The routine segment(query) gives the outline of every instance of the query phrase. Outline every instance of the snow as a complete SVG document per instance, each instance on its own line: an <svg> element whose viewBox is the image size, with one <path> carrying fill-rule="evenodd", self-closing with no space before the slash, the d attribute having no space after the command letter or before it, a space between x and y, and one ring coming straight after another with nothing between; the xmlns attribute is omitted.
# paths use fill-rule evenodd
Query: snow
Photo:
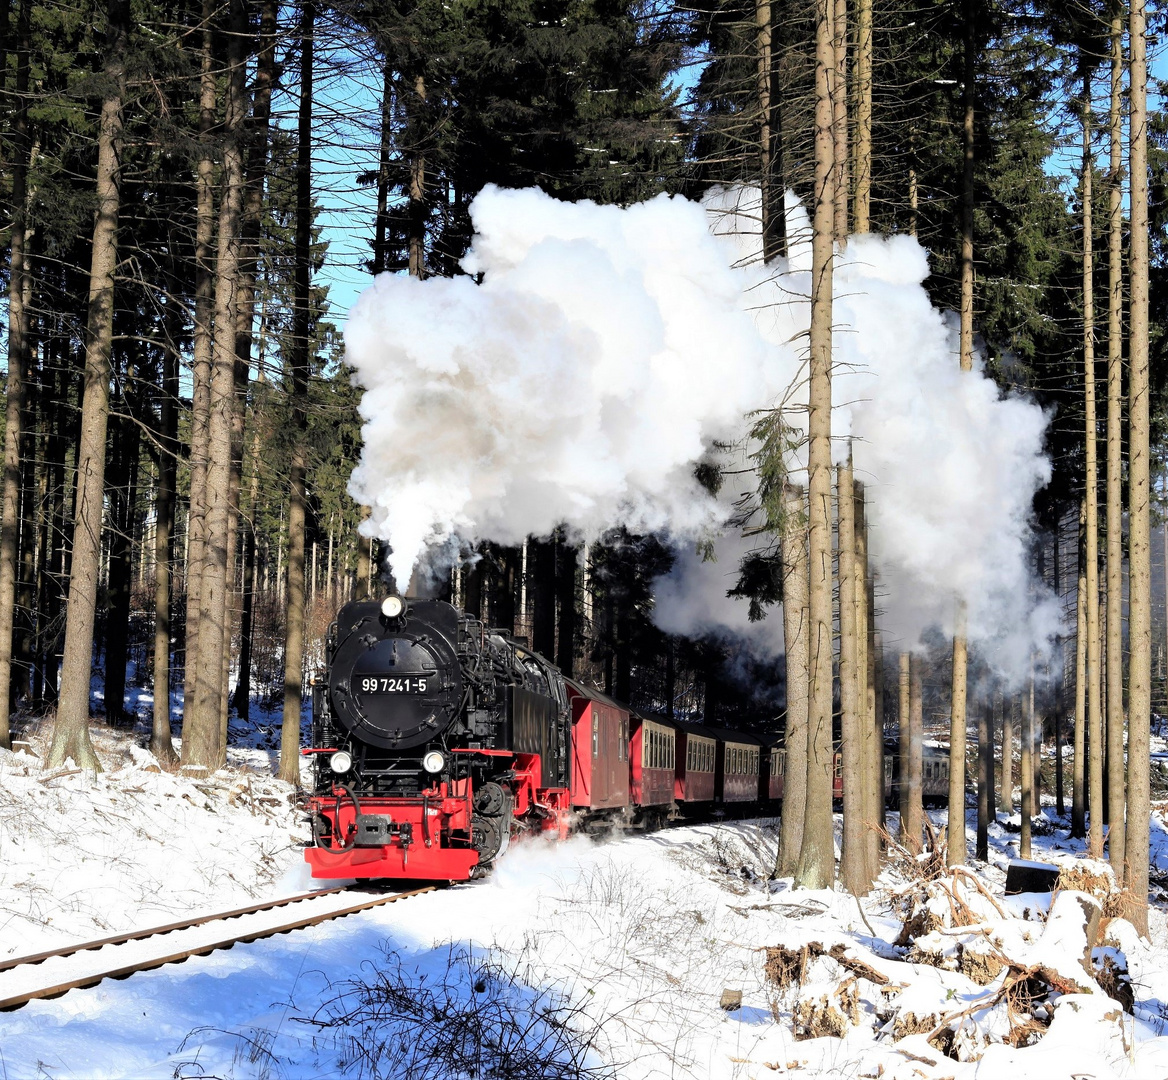
<svg viewBox="0 0 1168 1080"><path fill-rule="evenodd" d="M1168 1074L1168 936L1164 911L1152 906L1150 943L1119 917L1105 865L1089 862L1050 809L1051 834L1035 837L1034 856L1083 872L1075 887L1104 893L1001 895L1014 835L995 826L991 864L921 882L905 864L888 868L863 906L843 892L793 890L790 881L767 882L778 829L771 819L676 827L649 835L516 844L488 880L417 896L301 931L243 945L0 1014L0 1077L257 1077L535 1077L708 1078L859 1076L906 1080L1000 1076L1132 1078ZM128 738L98 728L104 774L47 775L29 754L0 753L0 959L312 888L300 864L304 827L290 788L270 778L266 755L233 751L230 767L198 782L162 771ZM1084 966L1085 939L1077 913L1098 902L1109 918L1090 970L1129 969L1135 1005L1126 1013ZM807 955L803 977L781 986L767 973L780 945L787 956ZM1064 990L1035 994L1036 983L1005 983L1014 970L1047 972ZM1152 834L1156 866L1168 863L1168 839L1159 820ZM54 962L64 973L96 960L91 953ZM719 1005L724 990L741 991L741 1007L725 1012ZM916 939L898 945L906 917L918 917ZM797 1039L797 1028L834 1033Z"/></svg>

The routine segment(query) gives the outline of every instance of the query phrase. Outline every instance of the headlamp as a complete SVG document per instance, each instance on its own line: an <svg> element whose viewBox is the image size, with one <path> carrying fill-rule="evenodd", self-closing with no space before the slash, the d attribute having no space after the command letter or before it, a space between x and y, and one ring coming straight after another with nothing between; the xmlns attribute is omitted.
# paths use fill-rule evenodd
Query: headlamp
<svg viewBox="0 0 1168 1080"><path fill-rule="evenodd" d="M404 611L404 603L400 596L394 595L389 595L382 601L381 608L382 614L389 619L394 619L399 617Z"/></svg>
<svg viewBox="0 0 1168 1080"><path fill-rule="evenodd" d="M422 760L423 767L428 773L437 774L441 772L445 764L445 759L443 754L437 750L432 750L425 755Z"/></svg>
<svg viewBox="0 0 1168 1080"><path fill-rule="evenodd" d="M334 773L341 774L349 772L352 767L352 755L343 749L332 754L329 759L329 766Z"/></svg>

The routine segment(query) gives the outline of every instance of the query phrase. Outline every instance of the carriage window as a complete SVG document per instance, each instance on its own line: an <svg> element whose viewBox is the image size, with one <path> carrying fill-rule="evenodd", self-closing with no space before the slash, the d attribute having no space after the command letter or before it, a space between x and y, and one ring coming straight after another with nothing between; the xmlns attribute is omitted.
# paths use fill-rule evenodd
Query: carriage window
<svg viewBox="0 0 1168 1080"><path fill-rule="evenodd" d="M592 755L594 758L599 756L599 717L595 710L593 710L592 719Z"/></svg>

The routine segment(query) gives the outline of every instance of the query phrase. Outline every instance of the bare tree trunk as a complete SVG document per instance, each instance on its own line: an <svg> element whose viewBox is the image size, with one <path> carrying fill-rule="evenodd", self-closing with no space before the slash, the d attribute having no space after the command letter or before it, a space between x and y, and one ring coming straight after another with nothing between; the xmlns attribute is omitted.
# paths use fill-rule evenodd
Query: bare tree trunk
<svg viewBox="0 0 1168 1080"><path fill-rule="evenodd" d="M1032 819L1034 815L1034 773L1033 762L1034 722L1034 682L1033 657L1031 657L1026 693L1021 716L1020 750L1021 826L1019 846L1019 856L1025 860L1031 857Z"/></svg>
<svg viewBox="0 0 1168 1080"><path fill-rule="evenodd" d="M389 57L386 56L383 67L383 82L380 125L380 136L374 249L371 269L373 274L380 274L387 269L387 260L389 225L389 194L391 161L393 150L392 108L394 67Z"/></svg>
<svg viewBox="0 0 1168 1080"><path fill-rule="evenodd" d="M176 317L177 298L168 298L168 313L173 328L168 334L164 352L158 457L158 487L156 501L155 552L155 622L153 672L153 719L150 750L159 761L172 766L177 760L170 728L170 657L173 539L176 493L178 436L176 403L179 395L178 340L181 329L180 317Z"/></svg>
<svg viewBox="0 0 1168 1080"><path fill-rule="evenodd" d="M846 246L849 233L848 111L847 74L848 27L847 12L847 0L834 0L834 13L833 36L835 63L835 76L833 94L833 125L835 176L835 189L834 226L837 241L841 248Z"/></svg>
<svg viewBox="0 0 1168 1080"><path fill-rule="evenodd" d="M1065 636L1061 632L1061 619L1060 632L1056 640L1057 681L1055 685L1054 700L1055 786L1056 812L1061 818L1065 813L1063 762L1063 735L1065 727L1065 697L1066 665ZM1063 607L1062 570L1060 537L1061 519L1056 520L1053 536L1053 588L1061 611Z"/></svg>
<svg viewBox="0 0 1168 1080"><path fill-rule="evenodd" d="M919 210L919 189L917 172L914 165L910 163L908 171L908 203L909 209L908 232L910 236L917 236L918 232Z"/></svg>
<svg viewBox="0 0 1168 1080"><path fill-rule="evenodd" d="M999 804L999 811L1008 817L1013 814L1013 759L1013 695L1002 698L1001 755L1001 786Z"/></svg>
<svg viewBox="0 0 1168 1080"><path fill-rule="evenodd" d="M866 857L863 837L865 808L863 770L858 643L859 636L855 550L856 546L855 499L851 454L846 463L837 468L840 657L839 666L841 713L841 751L844 774L851 781L843 786L843 828L840 867L840 879L845 888L855 896L868 892Z"/></svg>
<svg viewBox="0 0 1168 1080"><path fill-rule="evenodd" d="M1125 884L1131 894L1142 901L1149 889L1150 797L1151 631L1149 336L1149 292L1145 0L1132 0L1130 11L1130 102L1131 250L1129 453L1129 632L1131 650L1129 664L1129 814ZM1144 936L1148 934L1147 907L1142 902L1133 905L1129 917Z"/></svg>
<svg viewBox="0 0 1168 1080"><path fill-rule="evenodd" d="M873 52L872 0L856 0L856 140L853 224L855 233L862 234L871 231L870 214L872 165L872 98L873 92L872 59Z"/></svg>
<svg viewBox="0 0 1168 1080"><path fill-rule="evenodd" d="M299 778L299 747L303 681L305 591L306 446L305 441L309 362L311 350L311 245L312 113L315 0L302 0L300 34L301 47L300 96L298 123L297 200L293 328L292 393L295 433L290 489L284 695L279 778L295 784Z"/></svg>
<svg viewBox="0 0 1168 1080"><path fill-rule="evenodd" d="M900 820L900 838L903 843L907 835L907 821L909 814L909 792L908 788L912 733L911 714L911 653L901 652L898 659L899 690L898 701L899 756L897 774L897 802Z"/></svg>
<svg viewBox="0 0 1168 1080"><path fill-rule="evenodd" d="M27 177L29 164L28 109L31 0L21 0L18 12L15 94L17 105L12 118L13 163L11 169L11 202L9 315L3 481L0 493L0 748L11 748L10 722L13 640L16 609L17 565L20 525L20 453L28 351L27 344L28 315L25 308L27 189Z"/></svg>
<svg viewBox="0 0 1168 1080"><path fill-rule="evenodd" d="M831 470L831 383L835 181L833 100L836 92L833 11L836 0L816 0L816 27L815 200L813 220L810 349L809 430L809 673L807 806L796 884L811 888L828 888L835 878L832 809L833 752L832 741L833 656L832 635Z"/></svg>
<svg viewBox="0 0 1168 1080"><path fill-rule="evenodd" d="M70 758L82 769L101 770L89 738L89 695L102 530L106 436L108 419L114 311L114 281L118 252L118 219L120 207L119 155L123 124L122 105L126 79L125 63L130 13L127 0L110 0L104 64L105 84L99 128L96 184L97 208L92 242L84 390L77 466L78 486L60 699L46 767L57 767Z"/></svg>
<svg viewBox="0 0 1168 1080"><path fill-rule="evenodd" d="M243 589L240 638L239 669L233 703L238 717L245 722L249 718L255 599L257 587L256 525L258 516L260 455L258 425L258 419L252 442L252 472L249 485L248 505L249 510L245 524L245 539L243 577Z"/></svg>
<svg viewBox="0 0 1168 1080"><path fill-rule="evenodd" d="M877 830L881 823L882 783L883 776L882 733L877 726L876 636L873 603L874 597L873 578L869 562L866 493L863 483L854 480L856 499L856 552L858 615L858 641L862 655L858 670L860 689L860 721L863 741L864 811L863 817L865 861L869 889L880 872L879 834Z"/></svg>
<svg viewBox="0 0 1168 1080"><path fill-rule="evenodd" d="M975 125L974 100L976 71L973 14L970 0L964 0L963 175L961 271L960 348L959 362L962 371L973 371L973 314L974 292L973 237L974 202L974 147ZM966 862L967 850L964 819L965 785L965 755L967 739L967 671L966 602L963 596L956 599L952 659L950 741L950 768L948 802L948 832L947 861L950 866Z"/></svg>
<svg viewBox="0 0 1168 1080"><path fill-rule="evenodd" d="M884 692L885 667L882 635L878 633L875 637L875 675L874 679L875 695L875 732L877 743L877 783L878 801L876 822L882 831L886 831L886 814L887 802L884 791L884 780L886 768ZM882 838L878 836L873 840L876 850L874 868L878 873L882 846ZM874 591L870 580L870 610L874 611Z"/></svg>
<svg viewBox="0 0 1168 1080"><path fill-rule="evenodd" d="M568 543L567 538L560 534L556 542L557 564L556 568L557 606L558 617L556 662L561 671L568 677L572 676L575 663L577 549Z"/></svg>
<svg viewBox="0 0 1168 1080"><path fill-rule="evenodd" d="M1122 378L1123 356L1122 325L1122 256L1123 232L1122 181L1122 109L1123 23L1121 6L1117 3L1113 11L1111 32L1110 177L1109 257L1110 261L1107 447L1107 629L1107 774L1108 856L1118 879L1124 871L1124 737L1122 613L1123 558L1122 535Z"/></svg>
<svg viewBox="0 0 1168 1080"><path fill-rule="evenodd" d="M139 447L139 430L136 423L115 416L113 423L107 490L108 505L107 536L108 573L106 594L105 671L105 713L108 722L116 724L124 720L128 648L128 637L131 603L133 543ZM121 403L127 410L130 405L123 393ZM135 377L132 366L127 374L129 382Z"/></svg>
<svg viewBox="0 0 1168 1080"><path fill-rule="evenodd" d="M225 121L222 148L222 196L220 208L208 426L203 567L199 589L197 651L193 673L188 668L188 688L194 676L195 695L186 701L181 762L184 768L213 770L221 766L226 750L222 740L222 677L225 649L224 626L229 616L228 593L233 583L228 580L232 446L237 401L236 380L236 310L242 240L244 184L241 138L245 110L244 79L244 44L247 26L245 0L232 0L229 22Z"/></svg>
<svg viewBox="0 0 1168 1080"><path fill-rule="evenodd" d="M408 208L409 232L409 275L420 279L426 277L425 260L426 179L426 157L422 147L414 147L410 162L409 203ZM427 95L424 77L420 74L415 77L415 110L420 113L426 105Z"/></svg>
<svg viewBox="0 0 1168 1080"><path fill-rule="evenodd" d="M1085 770L1078 751L1079 739L1090 731L1091 754L1098 756L1101 748L1102 723L1100 678L1099 615L1098 491L1095 336L1094 322L1093 201L1093 156L1091 148L1091 100L1089 71L1083 75L1083 167L1082 171L1083 239L1084 375L1085 399L1085 562L1083 578L1084 620L1082 643L1085 683L1085 714L1081 709L1076 712L1076 777ZM1101 831L1091 840L1102 852L1102 782L1098 786L1099 808L1092 811L1093 827ZM1081 784L1077 784L1078 817L1072 824L1073 835L1083 835L1085 806Z"/></svg>
<svg viewBox="0 0 1168 1080"><path fill-rule="evenodd" d="M988 830L991 819L996 819L993 810L993 696L986 692L978 712L977 762L978 766L978 806L976 844L976 858L982 861L988 861Z"/></svg>
<svg viewBox="0 0 1168 1080"><path fill-rule="evenodd" d="M231 474L230 472L228 580L233 594L239 519L239 491L241 482L243 435L252 356L258 265L258 250L267 166L272 92L276 77L275 65L277 8L276 0L263 0L260 18L260 44L253 90L252 114L248 135L249 148L246 166L236 306L235 352L236 360L235 378L237 399L233 421ZM234 702L239 717L247 718L250 700L250 666L254 576L254 507L256 499L255 478L253 474L251 521L244 540L243 577L238 597L241 614L240 666ZM229 664L225 663L221 707L221 741L226 748L227 734ZM225 660L230 657L232 618L228 618L223 626Z"/></svg>
<svg viewBox="0 0 1168 1080"><path fill-rule="evenodd" d="M1087 629L1087 589L1085 569L1081 558L1080 568L1077 578L1076 627L1076 685L1073 769L1072 818L1071 836L1078 838L1086 837L1086 779L1085 756L1086 751L1087 669L1088 634ZM1080 514L1080 529L1085 532L1085 499Z"/></svg>
<svg viewBox="0 0 1168 1080"><path fill-rule="evenodd" d="M801 849L803 825L806 809L808 714L808 610L807 517L803 492L800 487L788 484L783 488L783 530L781 544L783 568L783 606L787 699L785 735L786 764L778 860L775 876L783 877L795 874Z"/></svg>
<svg viewBox="0 0 1168 1080"><path fill-rule="evenodd" d="M914 654L910 654L909 703L909 726L907 803L903 823L903 838L912 851L919 850L923 841L923 741L924 737L921 662Z"/></svg>
<svg viewBox="0 0 1168 1080"><path fill-rule="evenodd" d="M189 463L190 485L187 543L184 698L184 738L186 733L186 705L195 703L200 621L199 617L206 534L206 479L211 391L212 339L215 296L213 245L215 228L214 205L214 148L211 135L215 125L217 77L214 50L215 5L212 0L203 0L200 93L199 155L196 167L195 297L192 345L192 401Z"/></svg>

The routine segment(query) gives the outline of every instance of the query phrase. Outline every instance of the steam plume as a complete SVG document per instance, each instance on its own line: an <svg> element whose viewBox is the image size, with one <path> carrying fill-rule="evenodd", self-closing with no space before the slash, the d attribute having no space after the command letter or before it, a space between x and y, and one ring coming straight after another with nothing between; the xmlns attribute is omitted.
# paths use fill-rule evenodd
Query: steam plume
<svg viewBox="0 0 1168 1080"><path fill-rule="evenodd" d="M805 340L810 310L810 238L805 211L788 195L789 257L763 268L755 189L713 191L703 205L666 195L626 209L556 201L535 190L507 191L488 186L471 205L476 238L463 266L474 278L416 280L383 274L359 299L346 330L347 356L363 386L364 451L349 490L373 511L366 528L391 543L390 569L401 589L426 551L483 538L510 544L565 524L588 537L618 525L672 535L683 549L723 527L730 507L695 484L692 468L719 444L743 440L748 412L783 403L795 428L805 424ZM884 627L910 646L928 625L949 626L956 595L968 599L971 641L1006 640L1005 657L1053 633L1053 607L1030 598L1027 555L1031 498L1050 474L1042 449L1046 417L1031 400L1002 394L981 370L960 372L953 321L931 306L924 288L927 254L912 237L857 236L839 254L836 271L834 427L840 457L851 434L857 477L868 485L872 556L884 586ZM745 603L724 597L744 539L726 534L717 564L683 557L671 578L658 584L658 617L668 629L745 631L764 652L782 647L778 614L753 630L745 625ZM791 466L797 479L805 464L797 452Z"/></svg>

